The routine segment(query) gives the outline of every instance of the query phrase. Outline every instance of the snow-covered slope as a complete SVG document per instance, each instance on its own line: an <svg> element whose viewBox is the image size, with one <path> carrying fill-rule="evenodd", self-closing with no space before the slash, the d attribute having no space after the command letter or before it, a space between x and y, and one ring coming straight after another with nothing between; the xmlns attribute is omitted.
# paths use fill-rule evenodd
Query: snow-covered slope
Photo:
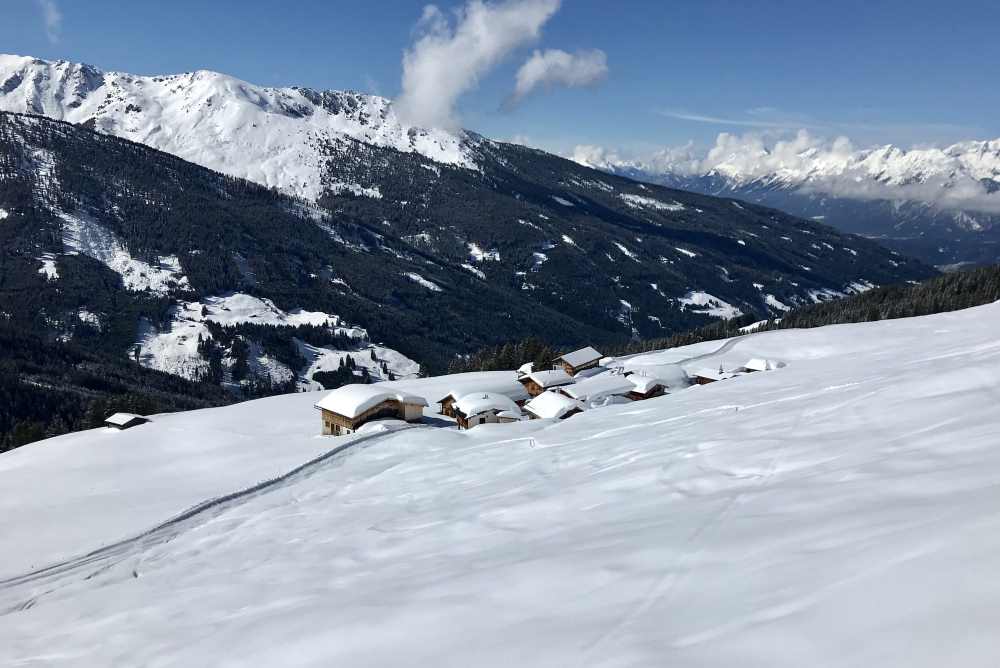
<svg viewBox="0 0 1000 668"><path fill-rule="evenodd" d="M398 665L400 660L437 665L960 666L992 666L999 652L999 459L1000 303L965 311L907 320L772 332L632 358L628 364L733 365L755 356L782 359L788 366L637 403L591 410L564 421L490 425L463 432L427 426L374 436L269 487L230 500L89 557L23 578L9 578L134 535L199 500L239 488L295 460L352 440L314 437L320 423L309 407L318 395L300 394L167 418L119 435L94 430L0 455L0 546L7 556L0 588L0 663L15 665ZM438 394L453 378L400 382L410 392ZM227 476L213 485L197 485L177 466ZM235 441L246 461L274 457L273 466L257 468L233 459ZM173 500L157 509L141 506L162 493Z"/></svg>
<svg viewBox="0 0 1000 668"><path fill-rule="evenodd" d="M323 192L324 187L354 189L353 184L324 184L325 162L336 158L346 139L408 152L417 152L437 162L474 168L466 146L471 139L467 135L409 127L399 121L388 99L354 92L319 91L303 88L265 88L217 72L201 71L169 76L141 76L118 72L105 72L89 65L0 54L0 110L41 115L90 126L99 131L140 142L220 172L244 178L313 200Z"/></svg>

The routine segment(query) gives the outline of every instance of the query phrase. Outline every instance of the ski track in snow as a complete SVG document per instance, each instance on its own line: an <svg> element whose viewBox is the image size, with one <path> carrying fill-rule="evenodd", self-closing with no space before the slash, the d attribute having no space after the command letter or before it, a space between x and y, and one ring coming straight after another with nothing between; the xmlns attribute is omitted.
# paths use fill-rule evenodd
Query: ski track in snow
<svg viewBox="0 0 1000 668"><path fill-rule="evenodd" d="M29 573L0 580L0 596L7 600L0 607L0 616L33 607L40 598L76 581L93 579L109 571L119 564L135 556L140 556L151 549L169 542L182 533L207 522L237 505L296 482L313 474L321 467L335 464L340 456L352 449L383 439L398 432L390 432L358 436L299 466L280 476L257 484L251 487L203 502L177 516L138 535L98 549L79 557L60 562ZM10 600L17 600L26 584L30 588L44 587L41 593L34 593L19 603L10 606ZM131 577L138 577L138 571L132 570Z"/></svg>

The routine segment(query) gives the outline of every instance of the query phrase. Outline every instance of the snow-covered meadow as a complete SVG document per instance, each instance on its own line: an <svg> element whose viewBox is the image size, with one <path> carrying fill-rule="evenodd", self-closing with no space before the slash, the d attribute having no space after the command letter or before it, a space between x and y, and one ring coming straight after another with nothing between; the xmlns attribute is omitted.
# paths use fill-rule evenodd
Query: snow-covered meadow
<svg viewBox="0 0 1000 668"><path fill-rule="evenodd" d="M753 357L781 358L787 366L640 402L586 411L567 420L487 425L463 432L429 426L359 437L321 438L314 392L165 417L127 432L90 431L30 445L0 457L0 663L7 665L202 665L689 666L992 666L1000 652L1000 485L1000 348L1000 303L959 312L898 321L751 334L731 340L629 358L627 367L672 364L734 367ZM455 387L511 381L502 374L397 381L399 387L433 401ZM244 489L352 442L356 444L276 482L170 522L194 504Z"/></svg>

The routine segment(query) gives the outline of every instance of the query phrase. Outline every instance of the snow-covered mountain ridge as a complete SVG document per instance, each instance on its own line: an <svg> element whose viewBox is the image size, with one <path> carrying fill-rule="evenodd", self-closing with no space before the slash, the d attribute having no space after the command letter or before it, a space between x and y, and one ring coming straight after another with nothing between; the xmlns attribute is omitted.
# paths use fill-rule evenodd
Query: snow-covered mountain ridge
<svg viewBox="0 0 1000 668"><path fill-rule="evenodd" d="M794 139L769 142L759 135L738 136L722 133L708 153L699 154L690 147L664 150L646 158L628 159L596 147L578 147L573 158L582 164L652 182L714 195L733 196L825 222L846 231L878 238L893 248L937 265L1000 262L1000 139L961 142L946 147L905 149L891 145L858 150L845 138L825 142L801 131Z"/></svg>
<svg viewBox="0 0 1000 668"><path fill-rule="evenodd" d="M477 140L470 134L411 127L400 122L387 98L353 92L319 91L306 88L272 88L257 86L223 74L205 70L169 76L141 76L120 72L106 72L89 65L0 54L0 110L41 115L78 124L144 144L228 175L240 177L308 199L315 199L324 191L325 162L336 158L344 141L355 140L404 152L416 152L439 163L476 168L468 146Z"/></svg>
<svg viewBox="0 0 1000 668"><path fill-rule="evenodd" d="M947 314L872 323L769 332L634 357L628 365L735 365L757 356L783 360L788 366L636 403L590 410L566 420L483 426L462 432L430 426L360 438L320 438L315 393L284 396L222 408L154 417L154 422L125 432L94 430L37 443L0 456L0 547L9 557L0 568L0 663L15 665L398 665L400 656L428 665L747 666L992 666L1000 649L997 635L1000 471L998 303ZM493 378L470 374L394 383L410 393L437 398L457 385L470 389ZM276 479L256 492L231 494ZM311 461L300 475L284 475Z"/></svg>
<svg viewBox="0 0 1000 668"><path fill-rule="evenodd" d="M580 162L596 168L623 171L633 170L651 175L686 177L718 177L734 188L761 185L790 188L811 188L819 192L874 198L917 199L955 208L974 209L979 205L985 212L1000 213L1000 197L990 197L997 190L990 183L1000 184L1000 139L961 142L942 148L901 148L890 144L866 149L856 149L844 138L824 143L802 131L795 139L768 144L762 138L754 136L737 137L723 133L703 158L690 151L663 151L648 158L624 159L602 151L579 150L575 157ZM929 188L919 192L919 185L941 190L936 193ZM978 192L984 196L980 202L972 197ZM879 186L896 189L877 190Z"/></svg>

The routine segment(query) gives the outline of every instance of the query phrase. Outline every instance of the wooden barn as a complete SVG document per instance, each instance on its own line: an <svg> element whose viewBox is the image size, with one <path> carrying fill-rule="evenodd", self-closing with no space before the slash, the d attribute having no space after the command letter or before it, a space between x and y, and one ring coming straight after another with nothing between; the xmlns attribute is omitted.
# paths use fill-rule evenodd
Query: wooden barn
<svg viewBox="0 0 1000 668"><path fill-rule="evenodd" d="M632 383L633 387L625 396L634 401L639 401L653 398L667 394L667 385L660 379L655 377L651 377L635 374L628 375L628 380Z"/></svg>
<svg viewBox="0 0 1000 668"><path fill-rule="evenodd" d="M120 430L128 429L149 422L148 418L134 414L120 412L109 416L104 422L104 426Z"/></svg>
<svg viewBox="0 0 1000 668"><path fill-rule="evenodd" d="M441 406L439 413L449 417L455 418L455 403L460 397L477 392L481 394L485 392L499 394L509 398L519 410L531 397L521 382L513 380L507 380L494 382L484 381L481 386L472 389L454 390L435 402Z"/></svg>
<svg viewBox="0 0 1000 668"><path fill-rule="evenodd" d="M532 419L565 419L583 411L585 407L581 402L556 391L547 391L537 396L525 405L524 410Z"/></svg>
<svg viewBox="0 0 1000 668"><path fill-rule="evenodd" d="M363 385L357 384L344 386L329 393L314 406L322 413L322 434L327 435L341 435L353 433L362 425L372 421L383 419L397 419L409 422L419 422L423 416L423 408L428 405L426 400L422 397L376 385Z"/></svg>
<svg viewBox="0 0 1000 668"><path fill-rule="evenodd" d="M503 394L486 392L475 392L461 397L453 403L454 416L460 429L469 429L481 424L515 421L520 418L521 410L513 400Z"/></svg>
<svg viewBox="0 0 1000 668"><path fill-rule="evenodd" d="M574 383L574 380L563 369L553 369L555 370L537 371L525 375L518 379L528 393L532 397L536 397L549 389L567 385Z"/></svg>
<svg viewBox="0 0 1000 668"><path fill-rule="evenodd" d="M603 356L600 352L593 348L588 346L565 354L556 359L553 364L553 368L562 368L568 375L573 376L582 371L597 367Z"/></svg>
<svg viewBox="0 0 1000 668"><path fill-rule="evenodd" d="M694 384L703 385L732 378L742 374L735 372L725 372L721 366L717 370L709 369L701 369L690 374Z"/></svg>

